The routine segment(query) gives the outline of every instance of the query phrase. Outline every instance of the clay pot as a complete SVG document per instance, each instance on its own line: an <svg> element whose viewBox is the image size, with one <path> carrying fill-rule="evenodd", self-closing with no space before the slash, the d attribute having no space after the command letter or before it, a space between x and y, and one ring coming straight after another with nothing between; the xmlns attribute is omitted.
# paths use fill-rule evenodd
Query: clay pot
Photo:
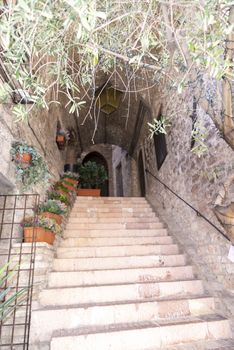
<svg viewBox="0 0 234 350"><path fill-rule="evenodd" d="M75 186L79 185L78 184L78 181L70 178L66 178L66 176L63 180L70 183Z"/></svg>
<svg viewBox="0 0 234 350"><path fill-rule="evenodd" d="M61 189L56 189L56 192L67 197L70 201L71 197L71 196L69 192L66 192Z"/></svg>
<svg viewBox="0 0 234 350"><path fill-rule="evenodd" d="M40 215L42 217L44 217L55 220L55 221L57 224L61 225L62 221L62 216L54 213L46 212L41 212Z"/></svg>
<svg viewBox="0 0 234 350"><path fill-rule="evenodd" d="M77 191L77 187L76 189L73 185L69 185L65 183L63 183L64 188L65 187L70 191L78 192Z"/></svg>
<svg viewBox="0 0 234 350"><path fill-rule="evenodd" d="M24 242L28 243L35 242L45 242L51 245L52 245L55 239L55 233L52 232L41 227L25 227L24 230Z"/></svg>
<svg viewBox="0 0 234 350"><path fill-rule="evenodd" d="M66 139L64 135L57 135L56 138L56 142L59 149L60 150L64 150L65 148L66 143Z"/></svg>
<svg viewBox="0 0 234 350"><path fill-rule="evenodd" d="M101 189L78 189L77 191L77 195L80 196L86 196L99 197L101 194Z"/></svg>
<svg viewBox="0 0 234 350"><path fill-rule="evenodd" d="M16 161L23 163L29 164L30 162L31 164L32 159L32 155L29 153L17 153L16 156Z"/></svg>
<svg viewBox="0 0 234 350"><path fill-rule="evenodd" d="M57 135L56 138L57 143L58 142L65 143L66 140L64 135Z"/></svg>

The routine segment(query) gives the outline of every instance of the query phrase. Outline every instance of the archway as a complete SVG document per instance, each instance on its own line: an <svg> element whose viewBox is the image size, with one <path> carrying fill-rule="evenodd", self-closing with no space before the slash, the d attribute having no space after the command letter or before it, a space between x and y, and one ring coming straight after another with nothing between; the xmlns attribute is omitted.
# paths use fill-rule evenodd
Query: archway
<svg viewBox="0 0 234 350"><path fill-rule="evenodd" d="M108 174L108 165L106 160L100 153L96 152L92 152L88 154L84 157L82 164L84 164L88 162L89 161L95 162L98 164L99 164L103 165L107 172L107 176ZM101 189L101 196L109 196L109 181L107 180L102 184Z"/></svg>
<svg viewBox="0 0 234 350"><path fill-rule="evenodd" d="M143 159L142 150L141 150L138 157L138 171L140 186L140 192L142 197L145 197L145 187L146 189L145 182L145 175L144 164Z"/></svg>

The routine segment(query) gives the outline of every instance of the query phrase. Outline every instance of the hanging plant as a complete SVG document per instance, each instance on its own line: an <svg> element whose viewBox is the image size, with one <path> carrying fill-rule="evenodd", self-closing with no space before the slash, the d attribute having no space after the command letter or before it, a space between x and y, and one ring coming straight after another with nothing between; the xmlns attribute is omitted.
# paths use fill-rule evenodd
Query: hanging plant
<svg viewBox="0 0 234 350"><path fill-rule="evenodd" d="M70 138L70 134L68 130L66 129L59 129L57 130L56 141L57 145L59 149L59 150L63 150L65 148L66 144L66 143Z"/></svg>
<svg viewBox="0 0 234 350"><path fill-rule="evenodd" d="M50 177L47 165L43 158L37 150L33 147L28 145L24 142L16 142L12 144L11 152L12 158L15 163L16 168L16 178L18 182L22 184L23 190L29 190L35 185L42 183L46 183Z"/></svg>
<svg viewBox="0 0 234 350"><path fill-rule="evenodd" d="M12 145L11 154L12 156L14 161L17 163L19 163L30 164L32 160L32 154L36 153L35 152L35 150L33 147L29 146L25 143L16 142Z"/></svg>

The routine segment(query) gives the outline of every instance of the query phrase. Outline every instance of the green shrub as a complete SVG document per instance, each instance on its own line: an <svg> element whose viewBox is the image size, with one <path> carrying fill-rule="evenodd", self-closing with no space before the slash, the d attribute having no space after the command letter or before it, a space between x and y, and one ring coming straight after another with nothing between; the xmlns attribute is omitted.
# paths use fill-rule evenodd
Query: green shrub
<svg viewBox="0 0 234 350"><path fill-rule="evenodd" d="M60 215L66 215L67 213L67 206L59 200L54 200L50 199L45 202L39 205L38 210L39 208L39 212L48 212Z"/></svg>
<svg viewBox="0 0 234 350"><path fill-rule="evenodd" d="M61 194L55 191L51 191L47 193L48 197L48 199L55 200L56 200L60 201L68 206L70 206L70 204L71 204L69 199L68 199L66 195Z"/></svg>
<svg viewBox="0 0 234 350"><path fill-rule="evenodd" d="M88 162L83 165L79 165L79 187L84 188L91 188L95 189L96 188L100 188L100 185L108 179L107 173L103 165L101 165L95 162L88 161Z"/></svg>

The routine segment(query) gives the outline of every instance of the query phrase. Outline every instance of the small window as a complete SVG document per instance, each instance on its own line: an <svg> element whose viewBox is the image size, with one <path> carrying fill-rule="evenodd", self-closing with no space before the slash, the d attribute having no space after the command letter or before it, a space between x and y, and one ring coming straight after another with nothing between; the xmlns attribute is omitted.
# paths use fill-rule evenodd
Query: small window
<svg viewBox="0 0 234 350"><path fill-rule="evenodd" d="M157 165L158 170L160 169L166 157L168 152L167 151L166 139L165 134L161 133L157 134L154 134L154 142L155 150ZM157 118L160 119L161 117Z"/></svg>

